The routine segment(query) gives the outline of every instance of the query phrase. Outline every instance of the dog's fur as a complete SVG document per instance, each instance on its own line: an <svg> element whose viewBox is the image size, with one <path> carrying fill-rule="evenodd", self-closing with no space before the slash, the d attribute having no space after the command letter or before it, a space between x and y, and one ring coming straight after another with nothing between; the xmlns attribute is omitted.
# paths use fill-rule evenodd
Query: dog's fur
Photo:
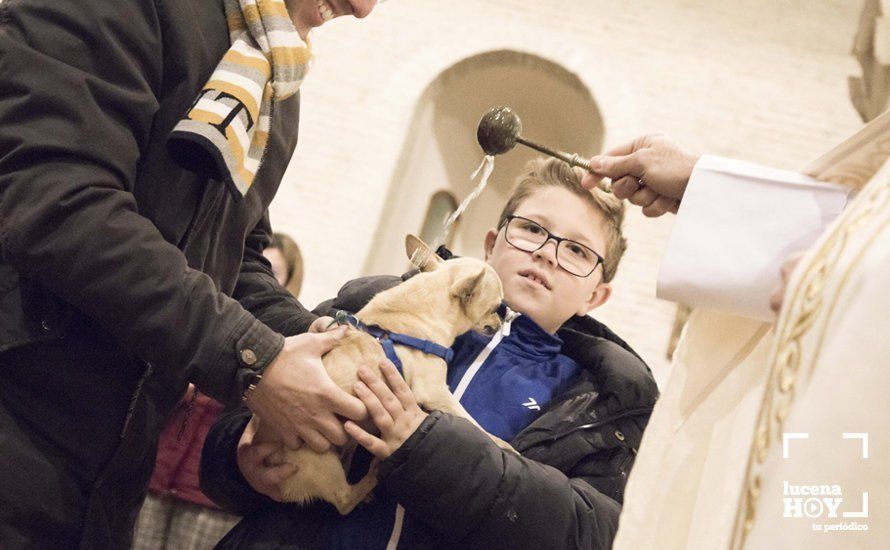
<svg viewBox="0 0 890 550"><path fill-rule="evenodd" d="M503 298L501 282L493 268L478 259L462 258L443 262L425 243L410 235L406 238L406 252L422 273L376 296L355 315L367 325L377 325L389 331L422 338L450 348L456 336L471 330L494 332L501 326L497 310ZM367 475L354 485L349 485L340 457L350 455L356 443L350 442L346 448L318 454L306 445L295 451L284 448L273 460L277 463L288 462L297 466L297 472L279 485L284 501L306 503L318 497L333 504L344 516L371 493L377 482L375 458ZM402 346L395 346L403 367L403 375L420 405L427 410L436 409L465 418L478 425L450 392L446 382L447 365L441 358ZM328 373L339 387L354 395L353 387L357 380L357 367L362 364L374 368L385 358L381 345L371 336L357 329L350 329L335 349L324 356L323 362ZM257 441L271 440L271 434L264 432L260 421L256 437ZM491 435L500 446L510 448L505 442Z"/></svg>

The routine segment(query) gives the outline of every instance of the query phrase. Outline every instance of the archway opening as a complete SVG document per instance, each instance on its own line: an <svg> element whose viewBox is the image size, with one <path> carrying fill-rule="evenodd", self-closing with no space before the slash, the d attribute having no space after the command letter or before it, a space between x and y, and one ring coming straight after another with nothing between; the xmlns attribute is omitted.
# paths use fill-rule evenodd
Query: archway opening
<svg viewBox="0 0 890 550"><path fill-rule="evenodd" d="M578 77L556 63L538 56L511 50L499 50L484 53L462 60L444 71L427 87L418 101L388 194L388 199L364 270L365 274L398 273L405 267L405 257L401 245L406 233L436 235L431 226L445 195L461 201L475 185L468 178L484 157L475 137L479 118L492 106L509 106L522 118L524 137L555 148L588 156L600 151L604 139L603 120L591 93ZM484 232L496 225L499 213L525 163L538 153L518 145L513 151L497 157L493 174L487 188L462 215L447 242L457 255L482 257Z"/></svg>

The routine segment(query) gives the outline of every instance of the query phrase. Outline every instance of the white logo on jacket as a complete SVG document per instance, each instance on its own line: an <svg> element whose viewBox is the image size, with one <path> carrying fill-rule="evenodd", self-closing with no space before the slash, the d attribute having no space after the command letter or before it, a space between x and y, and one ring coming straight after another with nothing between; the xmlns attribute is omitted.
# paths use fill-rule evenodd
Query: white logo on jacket
<svg viewBox="0 0 890 550"><path fill-rule="evenodd" d="M531 410L536 410L540 411L541 409L540 404L539 406L537 402L533 397L529 397L527 402L521 404Z"/></svg>

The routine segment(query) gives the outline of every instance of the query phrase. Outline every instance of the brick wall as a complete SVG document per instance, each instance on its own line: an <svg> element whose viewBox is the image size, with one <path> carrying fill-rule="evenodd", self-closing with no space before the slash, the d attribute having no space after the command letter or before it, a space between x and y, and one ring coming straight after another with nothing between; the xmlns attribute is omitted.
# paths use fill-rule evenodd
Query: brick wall
<svg viewBox="0 0 890 550"><path fill-rule="evenodd" d="M862 1L830 0L632 0L397 0L384 4L365 20L339 19L312 34L317 61L304 86L299 145L271 213L274 228L293 234L303 249L307 269L301 299L310 306L333 294L344 281L363 274L381 216L398 214L387 209L386 200L418 100L438 75L462 60L493 50L506 49L530 53L558 64L587 86L603 118L606 149L642 132L661 130L700 150L792 169L800 166L860 126L848 99L846 79L858 69L849 53ZM676 306L653 298L658 265L673 220L668 218L651 221L632 211L625 228L631 245L615 282L614 299L595 313L639 350L663 383L669 371L664 355Z"/></svg>

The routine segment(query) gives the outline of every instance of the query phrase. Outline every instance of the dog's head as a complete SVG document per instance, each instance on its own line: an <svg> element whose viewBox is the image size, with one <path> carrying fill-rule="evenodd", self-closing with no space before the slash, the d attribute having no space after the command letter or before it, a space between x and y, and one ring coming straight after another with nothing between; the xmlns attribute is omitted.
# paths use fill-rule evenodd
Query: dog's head
<svg viewBox="0 0 890 550"><path fill-rule="evenodd" d="M412 262L422 273L418 278L435 278L448 289L451 314L458 334L471 330L487 334L494 334L501 325L501 320L497 312L503 299L503 290L500 279L494 269L483 261L472 258L457 258L445 262L420 239L409 234L406 238L406 251Z"/></svg>

